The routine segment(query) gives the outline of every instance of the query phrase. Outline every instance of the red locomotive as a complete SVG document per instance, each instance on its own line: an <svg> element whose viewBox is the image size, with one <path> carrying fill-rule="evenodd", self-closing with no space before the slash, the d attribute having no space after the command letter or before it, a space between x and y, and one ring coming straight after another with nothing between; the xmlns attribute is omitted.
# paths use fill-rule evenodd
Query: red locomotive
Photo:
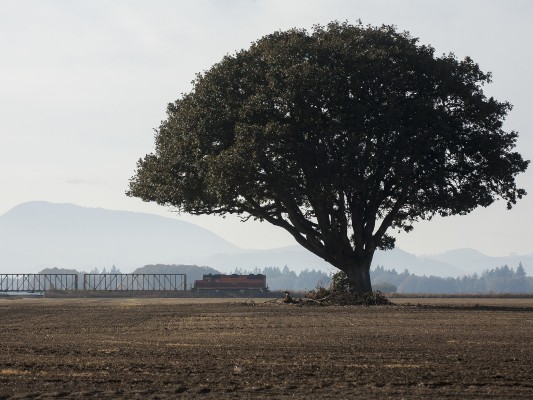
<svg viewBox="0 0 533 400"><path fill-rule="evenodd" d="M229 275L221 274L210 274L204 275L202 280L196 280L194 286L194 291L208 291L227 292L231 291L258 292L262 293L268 290L266 282L266 275L260 274L253 274L245 275L233 274Z"/></svg>

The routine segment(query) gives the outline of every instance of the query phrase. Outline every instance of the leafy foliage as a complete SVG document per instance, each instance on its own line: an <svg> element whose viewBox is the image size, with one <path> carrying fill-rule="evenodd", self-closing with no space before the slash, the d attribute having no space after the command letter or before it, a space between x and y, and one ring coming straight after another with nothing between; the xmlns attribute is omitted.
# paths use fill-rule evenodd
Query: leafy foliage
<svg viewBox="0 0 533 400"><path fill-rule="evenodd" d="M487 207L498 198L505 199L509 208L526 193L515 185L515 176L526 170L528 163L514 149L518 133L504 131L502 125L512 105L485 96L481 88L492 78L468 57L460 61L452 54L437 57L432 47L418 44L418 40L389 26L374 27L333 22L326 27L316 25L312 32L296 29L271 34L252 44L250 48L226 57L206 72L197 76L193 90L168 106L166 119L157 130L155 152L140 160L128 194L194 214L239 214L245 219L253 217L286 229L301 245L346 273L350 278L354 290L371 291L368 273L354 273L362 268L368 272L375 249L393 249L395 239L386 232L391 229L409 231L416 220L467 213L479 206Z"/></svg>

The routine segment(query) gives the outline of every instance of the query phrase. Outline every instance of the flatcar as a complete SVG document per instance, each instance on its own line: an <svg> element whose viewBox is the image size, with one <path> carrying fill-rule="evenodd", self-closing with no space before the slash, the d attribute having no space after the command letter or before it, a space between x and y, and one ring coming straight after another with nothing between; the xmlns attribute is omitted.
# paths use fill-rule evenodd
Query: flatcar
<svg viewBox="0 0 533 400"><path fill-rule="evenodd" d="M246 275L234 274L229 275L221 274L208 274L203 276L201 280L196 280L194 284L194 290L198 292L214 291L215 292L228 292L232 291L249 292L266 292L268 289L266 281L266 275L260 274L250 274Z"/></svg>

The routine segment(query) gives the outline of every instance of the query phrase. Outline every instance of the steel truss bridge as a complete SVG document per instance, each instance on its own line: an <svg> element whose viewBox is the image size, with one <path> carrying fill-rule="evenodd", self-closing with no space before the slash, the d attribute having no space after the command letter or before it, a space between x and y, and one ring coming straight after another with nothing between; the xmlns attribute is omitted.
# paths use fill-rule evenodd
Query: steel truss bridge
<svg viewBox="0 0 533 400"><path fill-rule="evenodd" d="M76 290L78 286L78 274L0 274L0 292L41 292L52 289L67 290Z"/></svg>
<svg viewBox="0 0 533 400"><path fill-rule="evenodd" d="M0 292L43 292L49 290L62 290L71 291L75 290L96 291L186 291L187 287L186 274L0 274ZM84 287L79 287L82 281Z"/></svg>
<svg viewBox="0 0 533 400"><path fill-rule="evenodd" d="M83 281L83 290L125 291L185 291L187 287L185 274L84 274Z"/></svg>

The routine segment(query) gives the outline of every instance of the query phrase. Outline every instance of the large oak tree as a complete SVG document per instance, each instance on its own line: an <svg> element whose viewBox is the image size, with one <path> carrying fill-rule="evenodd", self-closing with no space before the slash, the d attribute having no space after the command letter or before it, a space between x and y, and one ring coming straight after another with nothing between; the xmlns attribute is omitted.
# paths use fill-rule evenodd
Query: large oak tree
<svg viewBox="0 0 533 400"><path fill-rule="evenodd" d="M354 291L372 291L369 272L374 250L394 248L394 240L387 231L411 231L413 222L439 215L467 214L478 206L487 207L498 198L505 199L509 208L526 193L515 185L515 176L526 170L528 163L514 149L518 133L503 131L502 124L512 105L485 96L481 88L492 78L469 58L458 60L453 54L436 56L432 46L420 45L417 39L390 26L375 27L333 22L326 27L316 26L311 32L295 29L265 36L246 49L225 58L195 79L193 90L168 106L168 117L157 130L155 152L140 160L127 194L193 214L236 214L269 222L286 230L304 247L346 273Z"/></svg>

